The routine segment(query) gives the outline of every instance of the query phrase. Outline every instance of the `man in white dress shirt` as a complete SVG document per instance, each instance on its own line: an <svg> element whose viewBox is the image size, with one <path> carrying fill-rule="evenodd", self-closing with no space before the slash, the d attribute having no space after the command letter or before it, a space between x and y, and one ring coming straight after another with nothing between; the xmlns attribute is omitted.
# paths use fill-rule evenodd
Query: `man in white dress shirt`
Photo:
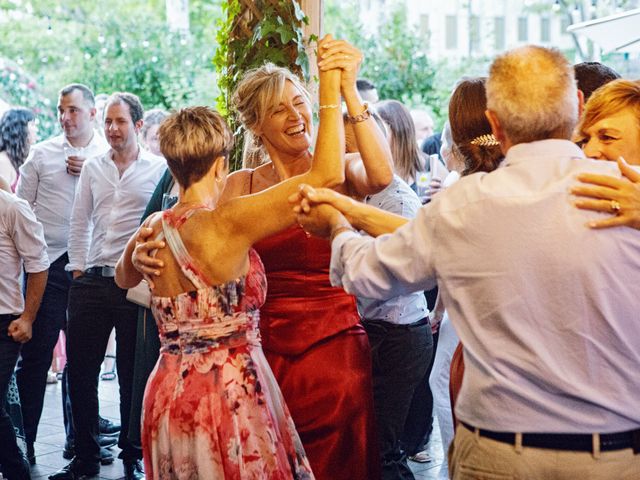
<svg viewBox="0 0 640 480"><path fill-rule="evenodd" d="M0 257L2 261L0 272L0 477L19 480L30 478L29 465L25 462L16 442L15 430L11 420L5 409L5 401L10 381L21 347L30 340L34 322L46 284L49 262L42 227L36 219L28 204L10 193L0 189ZM23 267L27 274L26 301L22 294L22 277Z"/></svg>
<svg viewBox="0 0 640 480"><path fill-rule="evenodd" d="M68 294L72 275L64 270L68 262L67 248L71 211L77 183L85 159L105 153L109 147L105 140L92 129L95 113L93 92L83 84L70 84L60 90L58 104L58 117L63 133L35 145L31 148L29 156L21 168L16 194L30 204L38 221L42 224L47 245L47 251L51 264L45 292L33 329L33 338L23 347L16 374L21 400L27 447L31 463L35 462L33 447L42 411L48 370L51 365L52 354L61 330L66 328L66 311ZM66 378L63 378L63 407L67 435L66 448L73 447L73 428L68 417L70 412L66 400Z"/></svg>
<svg viewBox="0 0 640 480"><path fill-rule="evenodd" d="M69 263L66 270L72 271L74 279L69 292L67 353L69 370L69 383L75 432L75 459L60 471L50 477L55 480L80 478L97 474L100 470L97 380L111 330L116 328L117 348L116 353L120 391L121 430L118 444L125 469L125 479L142 479L141 451L128 440L128 432L136 333L137 306L126 300L126 291L117 287L114 281L114 267L128 240L138 227L140 218L153 191L166 166L164 160L153 155L140 147L137 136L143 123L143 109L136 95L118 92L109 97L105 112L105 136L111 148L107 153L87 160L80 175L72 212L69 239Z"/></svg>
<svg viewBox="0 0 640 480"><path fill-rule="evenodd" d="M438 284L453 324L464 346L465 374L455 413L460 421L450 455L453 479L481 478L636 479L640 470L640 380L640 314L638 288L640 281L640 232L627 227L594 232L586 225L602 214L575 209L569 191L578 173L591 171L620 177L615 163L588 160L577 146L568 141L578 116L580 101L571 66L558 51L529 45L503 54L493 62L487 84L488 119L506 157L497 171L466 176L419 211L411 223L361 205L345 216L326 206L299 217L309 231L333 236L331 278L350 293L384 299ZM363 223L385 225L396 232L373 239L359 236L346 220L347 216L359 230Z"/></svg>

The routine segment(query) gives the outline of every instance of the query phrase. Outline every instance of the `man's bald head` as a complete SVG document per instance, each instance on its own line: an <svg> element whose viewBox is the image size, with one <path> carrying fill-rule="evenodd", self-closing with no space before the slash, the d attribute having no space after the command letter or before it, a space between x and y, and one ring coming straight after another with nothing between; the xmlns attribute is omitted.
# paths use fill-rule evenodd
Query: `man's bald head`
<svg viewBox="0 0 640 480"><path fill-rule="evenodd" d="M573 69L567 60L558 50L535 46L525 46L507 52L497 57L492 64L486 87L487 93L487 107L498 119L503 132L511 145L552 138L569 139L578 118L578 98Z"/></svg>

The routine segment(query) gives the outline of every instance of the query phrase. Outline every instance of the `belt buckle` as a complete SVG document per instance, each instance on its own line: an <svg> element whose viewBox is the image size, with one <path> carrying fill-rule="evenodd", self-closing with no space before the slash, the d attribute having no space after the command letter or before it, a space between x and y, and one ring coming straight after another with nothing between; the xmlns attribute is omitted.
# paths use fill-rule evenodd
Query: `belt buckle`
<svg viewBox="0 0 640 480"><path fill-rule="evenodd" d="M110 278L115 276L115 269L114 267L106 266L102 266L101 269L100 273L102 277L108 277Z"/></svg>

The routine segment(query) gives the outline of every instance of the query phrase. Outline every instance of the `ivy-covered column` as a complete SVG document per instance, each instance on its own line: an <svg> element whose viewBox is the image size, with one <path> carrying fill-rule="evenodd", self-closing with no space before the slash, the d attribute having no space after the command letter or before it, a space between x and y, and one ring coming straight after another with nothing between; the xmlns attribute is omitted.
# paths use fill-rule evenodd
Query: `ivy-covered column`
<svg viewBox="0 0 640 480"><path fill-rule="evenodd" d="M241 166L241 155L242 147L240 126L236 123L230 99L237 84L247 70L260 66L267 62L288 68L306 81L310 78L309 58L306 48L310 40L315 40L315 37L305 38L304 27L310 24L309 20L296 0L229 0L224 6L227 14L218 26L217 38L219 46L215 56L214 61L218 75L218 82L221 92L217 100L218 109L224 114L236 134L235 147L231 157L230 167L233 171Z"/></svg>

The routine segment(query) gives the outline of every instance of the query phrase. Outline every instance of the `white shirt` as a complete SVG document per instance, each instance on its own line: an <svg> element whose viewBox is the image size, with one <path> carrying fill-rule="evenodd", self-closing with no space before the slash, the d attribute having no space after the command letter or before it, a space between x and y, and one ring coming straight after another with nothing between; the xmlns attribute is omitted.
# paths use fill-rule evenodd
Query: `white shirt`
<svg viewBox="0 0 640 480"><path fill-rule="evenodd" d="M357 304L358 310L363 320L382 320L393 324L404 325L416 322L426 317L429 313L425 296L423 291L419 290L410 294L398 296L385 301L361 297L357 297ZM392 181L386 188L374 195L368 195L365 199L365 203L381 209L410 219L415 217L421 206L420 199L407 183L398 176L394 175Z"/></svg>
<svg viewBox="0 0 640 480"><path fill-rule="evenodd" d="M512 146L500 168L490 174L478 173L462 179L420 210L416 219L392 234L370 239L349 232L338 235L332 245L331 280L353 294L387 298L420 288L430 289L437 280L450 318L464 346L466 371L455 413L461 420L474 426L496 431L587 433L608 433L640 428L640 374L640 231L624 227L601 230L588 229L586 223L603 215L574 208L569 191L581 171L620 176L616 163L585 159L579 148L565 140L548 140Z"/></svg>
<svg viewBox="0 0 640 480"><path fill-rule="evenodd" d="M94 266L115 266L129 239L139 226L142 214L159 180L166 168L165 160L141 148L138 157L125 171L121 178L117 167L112 159L112 152L93 158L85 162L79 180L72 212L69 239L69 263L65 268L70 271L77 270L83 271Z"/></svg>
<svg viewBox="0 0 640 480"><path fill-rule="evenodd" d="M23 264L26 273L37 273L48 269L49 264L42 226L37 220L32 210L26 202L7 192L0 190L0 265L0 314L21 314L24 309L24 300L22 290L22 278ZM0 333L6 336L6 331Z"/></svg>
<svg viewBox="0 0 640 480"><path fill-rule="evenodd" d="M69 223L78 177L67 173L64 146L71 146L64 135L59 135L33 146L27 159L20 169L20 176L16 190L16 194L31 204L37 218L43 225L50 260L55 261L68 250ZM109 146L104 138L95 131L93 137L84 152L87 159L94 156L101 155L109 150Z"/></svg>

